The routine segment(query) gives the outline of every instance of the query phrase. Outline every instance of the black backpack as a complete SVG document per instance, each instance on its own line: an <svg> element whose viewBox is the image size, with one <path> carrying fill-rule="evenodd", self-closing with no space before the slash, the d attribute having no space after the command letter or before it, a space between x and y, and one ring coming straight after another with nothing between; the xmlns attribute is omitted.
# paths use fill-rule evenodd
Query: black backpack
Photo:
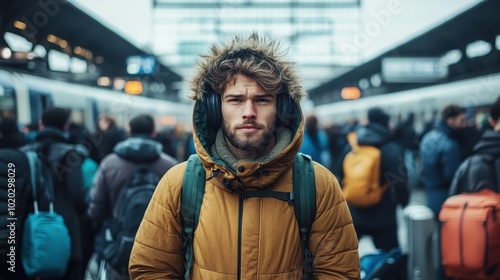
<svg viewBox="0 0 500 280"><path fill-rule="evenodd" d="M286 201L293 203L296 218L298 223L301 242L304 252L304 262L303 279L312 279L312 269L313 257L308 247L309 233L316 214L316 195L314 169L311 158L307 155L299 153L295 157L293 175L293 192L279 192L262 190L243 193L244 198L257 197L270 197ZM189 279L189 274L193 261L193 237L198 223L201 206L205 189L205 170L197 154L194 154L189 157L183 183L181 197L181 213L184 227L182 251L184 255L185 279Z"/></svg>
<svg viewBox="0 0 500 280"><path fill-rule="evenodd" d="M102 252L102 256L105 261L119 273L123 273L127 274L129 260L136 233L141 222L144 214L159 181L159 177L148 165L139 164L136 169L120 192L118 199L113 212L113 217L107 224L105 230L105 244Z"/></svg>

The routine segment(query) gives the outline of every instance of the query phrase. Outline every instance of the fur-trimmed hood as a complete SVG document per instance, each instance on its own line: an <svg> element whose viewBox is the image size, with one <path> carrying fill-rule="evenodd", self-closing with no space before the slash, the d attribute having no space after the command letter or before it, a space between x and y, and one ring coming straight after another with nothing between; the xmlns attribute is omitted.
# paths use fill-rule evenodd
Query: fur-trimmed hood
<svg viewBox="0 0 500 280"><path fill-rule="evenodd" d="M197 70L193 77L189 82L192 92L191 98L195 100L202 100L204 97L203 93L207 86L206 75L207 71L216 64L219 58L243 50L248 49L259 54L273 62L280 70L283 76L283 83L291 96L299 103L307 94L302 85L297 73L294 63L289 61L285 60L285 52L281 50L278 42L261 37L257 34L253 33L248 38L244 38L237 36L229 42L223 42L219 45L214 44L211 48L209 53L201 55L201 59L196 62Z"/></svg>
<svg viewBox="0 0 500 280"><path fill-rule="evenodd" d="M303 116L300 106L300 100L307 95L296 73L294 63L283 60L284 56L278 51L279 47L278 43L261 38L256 34L252 34L246 40L236 36L230 43L223 43L212 47L209 54L201 56L196 73L191 81L193 93L192 98L196 101L193 112L193 127L195 148L206 169L216 172L221 182L223 177L228 181L264 188L269 185L289 168L293 162L294 157L301 147L303 139ZM212 74L211 70L219 71L221 67L221 61L233 60L244 56L251 56L257 59L257 63L261 68L260 60L265 61L268 67L272 67L273 75L281 77L277 85L271 82L272 91L282 94L288 94L293 98L287 98L291 104L287 105L289 109L285 115L278 112L277 119L284 120L282 124L276 127L276 136L283 129L289 129L291 133L291 141L280 153L260 162L241 160L237 163L246 166L245 175L240 173L237 180L226 163L217 158L211 153L211 149L215 142L222 120L220 105L220 97L217 105L210 100L223 92L221 84L226 85L228 81L222 81L227 77L219 74L217 79L214 83L208 76ZM256 169L264 167L274 171L271 176L266 176L262 179L258 176L251 175ZM212 121L217 114L218 121ZM252 75L252 73L240 73L246 75ZM212 90L206 94L204 90ZM279 114L286 117L280 118ZM217 91L214 87L219 87Z"/></svg>

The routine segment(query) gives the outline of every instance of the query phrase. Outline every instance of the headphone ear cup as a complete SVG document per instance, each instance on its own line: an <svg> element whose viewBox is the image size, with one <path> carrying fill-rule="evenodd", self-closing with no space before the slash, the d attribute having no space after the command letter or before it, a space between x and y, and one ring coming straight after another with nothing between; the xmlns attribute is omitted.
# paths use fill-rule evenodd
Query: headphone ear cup
<svg viewBox="0 0 500 280"><path fill-rule="evenodd" d="M291 103L294 102L291 96L286 92L277 95L277 109L276 126L279 127L284 127L289 125L292 108L293 104Z"/></svg>
<svg viewBox="0 0 500 280"><path fill-rule="evenodd" d="M207 124L209 128L218 128L221 126L222 122L221 102L221 98L220 95L212 91L205 95L205 100L207 111Z"/></svg>

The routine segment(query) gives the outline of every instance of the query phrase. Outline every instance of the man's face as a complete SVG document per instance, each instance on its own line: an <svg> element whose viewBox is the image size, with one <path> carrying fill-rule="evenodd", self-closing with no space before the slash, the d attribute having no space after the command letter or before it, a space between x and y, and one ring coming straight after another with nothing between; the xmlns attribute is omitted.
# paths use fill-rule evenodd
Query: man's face
<svg viewBox="0 0 500 280"><path fill-rule="evenodd" d="M276 104L276 96L265 92L263 88L253 79L245 75L237 74L232 81L228 83L225 90L222 95L222 101L223 131L230 150L236 158L256 159L264 155L271 150L275 143L274 130L275 132Z"/></svg>
<svg viewBox="0 0 500 280"><path fill-rule="evenodd" d="M466 117L464 113L462 114L460 114L452 118L449 118L447 122L448 126L456 130L465 128L466 124Z"/></svg>

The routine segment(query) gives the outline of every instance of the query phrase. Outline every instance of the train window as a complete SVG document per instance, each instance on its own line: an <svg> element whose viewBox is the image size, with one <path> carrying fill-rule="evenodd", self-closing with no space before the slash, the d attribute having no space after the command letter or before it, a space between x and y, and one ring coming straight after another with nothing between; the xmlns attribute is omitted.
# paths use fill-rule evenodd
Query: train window
<svg viewBox="0 0 500 280"><path fill-rule="evenodd" d="M15 109L15 105L14 92L12 88L5 87L1 85L0 86L0 118L11 118L15 119L16 118Z"/></svg>
<svg viewBox="0 0 500 280"><path fill-rule="evenodd" d="M84 125L84 112L83 110L79 110L71 109L70 123L71 122L80 125Z"/></svg>

